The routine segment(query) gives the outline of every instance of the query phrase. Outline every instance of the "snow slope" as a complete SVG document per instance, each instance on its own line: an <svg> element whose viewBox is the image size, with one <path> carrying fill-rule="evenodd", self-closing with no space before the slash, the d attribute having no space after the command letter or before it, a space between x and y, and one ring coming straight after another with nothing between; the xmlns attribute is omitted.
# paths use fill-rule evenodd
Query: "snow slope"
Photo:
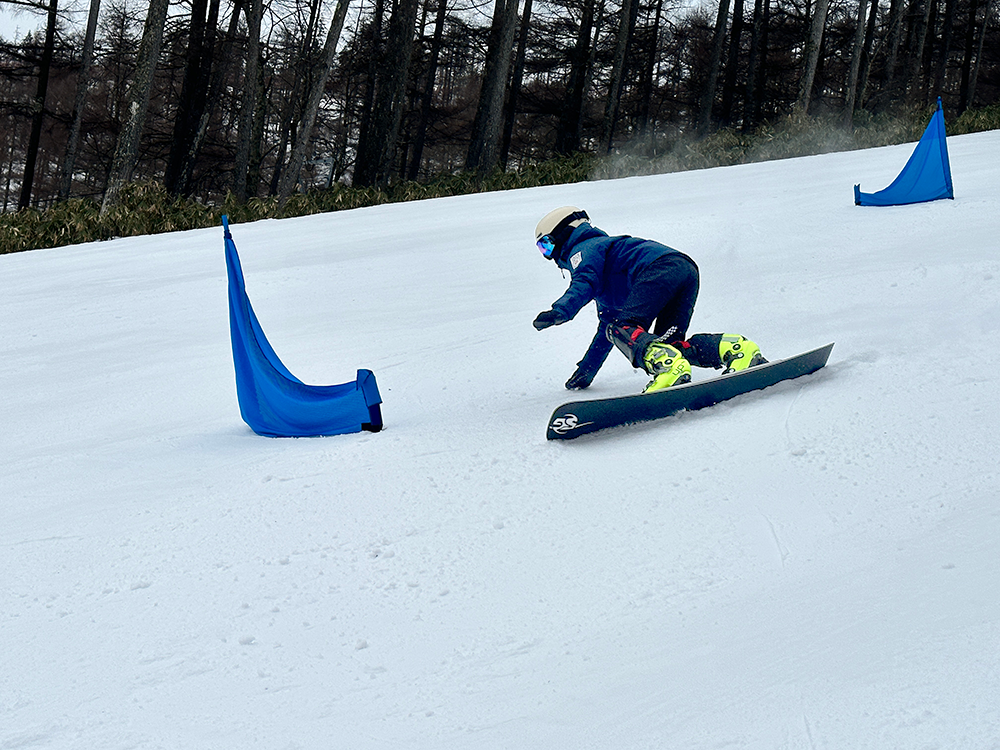
<svg viewBox="0 0 1000 750"><path fill-rule="evenodd" d="M855 208L851 185L873 192L893 180L913 145L694 172L436 200L232 227L256 311L279 356L306 383L343 383L361 366L375 371L384 401L384 432L288 441L256 437L239 419L230 352L221 228L0 256L0 748L99 749L659 748L1000 748L1000 512L997 461L1000 384L994 338L1000 331L1000 131L948 139L957 200L894 208ZM529 322L564 290L567 281L532 248L532 228L542 213L567 202L583 206L606 231L658 238L697 258L703 287L692 330L745 332L773 359L836 340L831 363L820 373L706 410L561 444L544 440L546 420L595 330L592 306L570 324L538 333ZM614 352L588 393L595 397L639 391L646 380Z"/></svg>

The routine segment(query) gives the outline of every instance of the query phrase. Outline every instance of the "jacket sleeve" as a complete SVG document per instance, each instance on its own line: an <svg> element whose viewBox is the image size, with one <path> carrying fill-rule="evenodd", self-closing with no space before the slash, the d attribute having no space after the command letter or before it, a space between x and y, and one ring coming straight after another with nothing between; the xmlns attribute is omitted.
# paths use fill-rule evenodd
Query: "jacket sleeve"
<svg viewBox="0 0 1000 750"><path fill-rule="evenodd" d="M608 339L606 333L606 324L599 317L597 331L587 351L582 359L578 363L578 369L592 375L597 373L602 366L614 345Z"/></svg>
<svg viewBox="0 0 1000 750"><path fill-rule="evenodd" d="M600 286L600 275L605 255L601 249L592 248L581 252L581 261L572 272L572 280L566 292L557 300L553 303L552 308L565 320L571 320L578 314L581 309L594 299Z"/></svg>

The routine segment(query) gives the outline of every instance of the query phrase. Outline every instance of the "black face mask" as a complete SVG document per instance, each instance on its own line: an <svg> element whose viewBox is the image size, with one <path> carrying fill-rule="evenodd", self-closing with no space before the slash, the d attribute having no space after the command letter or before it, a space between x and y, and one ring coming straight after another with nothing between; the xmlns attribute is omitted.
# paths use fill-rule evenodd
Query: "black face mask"
<svg viewBox="0 0 1000 750"><path fill-rule="evenodd" d="M565 260L566 244L570 237L577 227L570 226L570 223L581 218L587 221L587 215L583 212L577 212L566 218L556 228L550 235L554 241L555 249L551 256L557 263Z"/></svg>

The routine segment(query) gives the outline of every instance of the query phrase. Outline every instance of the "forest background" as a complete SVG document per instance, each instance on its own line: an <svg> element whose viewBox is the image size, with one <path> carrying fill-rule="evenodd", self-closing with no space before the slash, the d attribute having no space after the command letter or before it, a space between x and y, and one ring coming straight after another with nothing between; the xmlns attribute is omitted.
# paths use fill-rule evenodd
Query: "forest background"
<svg viewBox="0 0 1000 750"><path fill-rule="evenodd" d="M0 12L17 11L31 32L10 40L0 31L0 253L214 224L226 212L236 221L294 215L449 194L712 166L901 142L918 138L939 96L943 101L951 133L1000 127L1000 33L996 0L722 0L700 3L672 0L161 0L61 0L0 0Z"/></svg>

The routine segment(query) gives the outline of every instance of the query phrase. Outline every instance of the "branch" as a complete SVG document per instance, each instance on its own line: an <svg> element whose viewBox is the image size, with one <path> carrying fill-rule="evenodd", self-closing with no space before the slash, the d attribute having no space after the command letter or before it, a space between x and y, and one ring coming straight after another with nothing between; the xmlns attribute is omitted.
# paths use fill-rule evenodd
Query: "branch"
<svg viewBox="0 0 1000 750"><path fill-rule="evenodd" d="M49 2L44 2L28 0L3 0L2 4L9 5L16 5L44 12L47 12L49 8Z"/></svg>

